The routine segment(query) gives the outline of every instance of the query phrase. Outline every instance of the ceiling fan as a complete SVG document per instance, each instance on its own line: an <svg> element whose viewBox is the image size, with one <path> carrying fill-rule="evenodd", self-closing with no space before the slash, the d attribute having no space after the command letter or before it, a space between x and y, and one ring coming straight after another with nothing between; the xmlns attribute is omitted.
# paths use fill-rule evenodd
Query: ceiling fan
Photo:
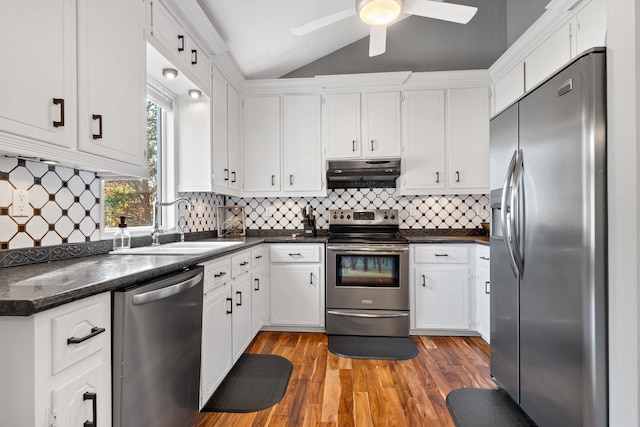
<svg viewBox="0 0 640 427"><path fill-rule="evenodd" d="M301 26L290 29L294 35L303 35L353 16L357 13L361 20L370 25L370 39L369 56L378 56L386 51L386 28L393 23L401 13L426 17L464 24L468 23L477 11L477 7L442 2L433 0L355 0L355 7L350 8L309 22Z"/></svg>

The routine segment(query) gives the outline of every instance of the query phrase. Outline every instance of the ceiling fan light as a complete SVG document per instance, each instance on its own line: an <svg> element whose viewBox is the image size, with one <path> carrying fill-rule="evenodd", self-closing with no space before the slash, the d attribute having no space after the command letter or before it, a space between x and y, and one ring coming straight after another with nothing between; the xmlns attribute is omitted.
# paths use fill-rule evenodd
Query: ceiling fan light
<svg viewBox="0 0 640 427"><path fill-rule="evenodd" d="M357 8L359 16L364 22L370 25L386 25L394 21L399 15L403 7L404 0L357 0Z"/></svg>

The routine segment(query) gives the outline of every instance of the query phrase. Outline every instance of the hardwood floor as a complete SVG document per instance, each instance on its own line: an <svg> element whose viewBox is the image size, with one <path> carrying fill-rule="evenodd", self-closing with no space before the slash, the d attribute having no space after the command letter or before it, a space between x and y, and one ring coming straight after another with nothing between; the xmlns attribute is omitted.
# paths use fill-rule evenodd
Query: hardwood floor
<svg viewBox="0 0 640 427"><path fill-rule="evenodd" d="M249 353L277 354L289 359L294 367L286 394L278 404L259 412L241 414L233 413L202 413L193 427L236 426L290 426L294 427L315 426L325 427L336 426L454 426L445 404L445 398L450 391L462 387L496 388L489 374L489 347L480 337L458 337L412 336L419 349L419 355L411 360L397 361L350 359L337 356L327 350L327 335L320 333L260 332L246 351Z"/></svg>

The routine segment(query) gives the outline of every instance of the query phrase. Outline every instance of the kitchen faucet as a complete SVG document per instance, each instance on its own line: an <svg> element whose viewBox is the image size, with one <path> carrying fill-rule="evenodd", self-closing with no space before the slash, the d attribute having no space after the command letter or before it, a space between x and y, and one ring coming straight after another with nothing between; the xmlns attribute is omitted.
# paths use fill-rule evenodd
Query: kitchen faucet
<svg viewBox="0 0 640 427"><path fill-rule="evenodd" d="M153 202L153 230L151 234L152 238L152 245L154 246L159 245L159 237L165 230L161 229L159 225L158 219L160 214L160 208L163 206L169 206L183 202L186 204L188 212L192 210L193 206L187 198L183 197L181 197L169 202L162 202L157 199ZM179 228L180 234L180 241L183 242L184 240L184 226L174 227L175 228ZM176 222L179 223L179 220Z"/></svg>

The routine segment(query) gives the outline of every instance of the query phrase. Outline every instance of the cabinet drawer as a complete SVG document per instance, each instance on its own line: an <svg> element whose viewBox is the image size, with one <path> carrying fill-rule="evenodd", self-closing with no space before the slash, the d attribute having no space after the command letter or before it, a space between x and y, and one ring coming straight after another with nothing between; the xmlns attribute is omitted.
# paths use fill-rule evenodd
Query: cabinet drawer
<svg viewBox="0 0 640 427"><path fill-rule="evenodd" d="M251 252L247 251L231 257L232 278L236 278L241 275L248 273L251 268Z"/></svg>
<svg viewBox="0 0 640 427"><path fill-rule="evenodd" d="M320 262L320 255L321 245L302 244L282 244L280 245L272 245L270 248L270 258L271 262L286 262L290 263L301 262Z"/></svg>
<svg viewBox="0 0 640 427"><path fill-rule="evenodd" d="M264 246L260 246L251 250L251 269L255 269L263 265L264 265L265 260L266 256L266 250Z"/></svg>
<svg viewBox="0 0 640 427"><path fill-rule="evenodd" d="M458 264L464 264L469 262L468 248L463 246L451 245L431 245L427 246L419 246L415 248L414 255L414 262L418 263Z"/></svg>
<svg viewBox="0 0 640 427"><path fill-rule="evenodd" d="M206 263L202 264L205 268L204 279L204 292L205 294L231 280L231 262L230 258L225 258L223 259L216 259Z"/></svg>
<svg viewBox="0 0 640 427"><path fill-rule="evenodd" d="M51 318L52 376L105 348L109 348L110 332L110 298L109 293L102 295L92 303L82 300L62 306L60 313Z"/></svg>

